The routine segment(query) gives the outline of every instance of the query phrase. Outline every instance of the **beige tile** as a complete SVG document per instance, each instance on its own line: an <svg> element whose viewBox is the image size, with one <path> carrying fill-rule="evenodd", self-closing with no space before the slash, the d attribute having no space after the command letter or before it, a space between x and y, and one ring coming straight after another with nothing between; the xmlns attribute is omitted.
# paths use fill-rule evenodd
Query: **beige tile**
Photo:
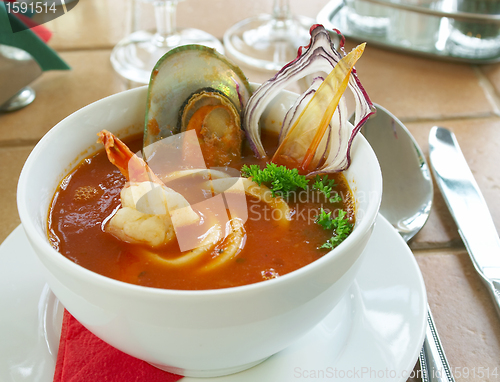
<svg viewBox="0 0 500 382"><path fill-rule="evenodd" d="M492 85L496 93L496 97L500 97L500 64L491 64L489 65L484 65L479 67L489 81Z"/></svg>
<svg viewBox="0 0 500 382"><path fill-rule="evenodd" d="M434 195L432 211L426 224L422 230L411 240L409 244L412 249L436 248L451 247L455 248L459 247L463 248L463 244L454 221L434 181Z"/></svg>
<svg viewBox="0 0 500 382"><path fill-rule="evenodd" d="M456 381L498 381L499 375L495 376L490 375L496 366L498 374L500 350L500 318L496 312L489 294L476 273L468 256L464 251L455 251L446 254L435 252L417 254L416 258L424 277L430 306L447 356L450 364L455 373ZM485 372L489 367L490 376L482 378L478 377L479 367ZM458 372L464 373L469 368L469 377L459 376ZM475 379L471 372L475 368Z"/></svg>
<svg viewBox="0 0 500 382"><path fill-rule="evenodd" d="M219 38L223 37L225 31L237 22L247 18L262 14L270 14L272 11L272 2L264 0L243 1L233 0L220 0L216 1L196 0L188 0L179 3L178 10L178 24L182 27L195 27L206 31ZM325 1L319 0L314 0L306 2L298 0L290 0L290 9L293 14L298 14L315 19L317 14L325 4ZM193 25L191 20L201 14L206 16L199 18L197 24Z"/></svg>
<svg viewBox="0 0 500 382"><path fill-rule="evenodd" d="M456 135L464 155L487 202L497 229L500 233L500 206L497 201L500 194L500 175L497 164L500 163L500 117L495 117L465 120L452 120L436 122L414 123L406 123L407 127L414 136L428 160L428 138L431 127L437 125L450 128ZM421 232L414 239L411 244L412 248L462 245L456 226L436 185L435 184L434 203L429 220Z"/></svg>
<svg viewBox="0 0 500 382"><path fill-rule="evenodd" d="M130 17L128 17L130 10L129 1L119 0L80 0L77 5L66 14L44 24L53 34L49 44L54 50L97 49L105 48L110 49L122 38L127 34L130 29Z"/></svg>
<svg viewBox="0 0 500 382"><path fill-rule="evenodd" d="M18 178L25 161L33 147L16 147L12 148L0 147L0 163L2 164L0 172L0 217L0 244L20 222L17 210L16 197L16 193Z"/></svg>
<svg viewBox="0 0 500 382"><path fill-rule="evenodd" d="M399 118L405 120L440 119L465 116L482 116L492 113L494 109L488 100L473 67L466 65L435 60L386 51L368 45L363 55L356 66L359 77L365 88L373 101L387 108ZM349 42L348 47L354 46Z"/></svg>
<svg viewBox="0 0 500 382"><path fill-rule="evenodd" d="M134 24L150 29L154 28L154 16L150 5L142 4L134 15L131 14L132 0L81 0L74 8L66 14L45 24L54 34L49 45L57 50L80 49L111 48L119 41L133 30L132 19L136 20ZM178 3L177 23L180 28L195 28L203 30L221 39L225 31L235 23L248 17L264 13L270 13L272 9L272 2L264 0L245 1L233 0L218 0L214 1L198 0L189 0ZM314 18L325 4L323 0L314 0L306 2L298 0L291 0L291 7L292 12Z"/></svg>
<svg viewBox="0 0 500 382"><path fill-rule="evenodd" d="M422 377L422 373L420 363L418 360L413 369L413 370L410 375L412 376L406 381L409 382L422 382L421 375Z"/></svg>
<svg viewBox="0 0 500 382"><path fill-rule="evenodd" d="M10 113L0 114L0 140L15 142L26 141L31 142L40 139L48 130L65 117L90 103L125 89L125 83L113 70L109 61L109 51L83 51L62 53L62 57L72 66L72 71L58 71L46 72L33 83L33 87L37 93L37 97L33 103L21 110Z"/></svg>

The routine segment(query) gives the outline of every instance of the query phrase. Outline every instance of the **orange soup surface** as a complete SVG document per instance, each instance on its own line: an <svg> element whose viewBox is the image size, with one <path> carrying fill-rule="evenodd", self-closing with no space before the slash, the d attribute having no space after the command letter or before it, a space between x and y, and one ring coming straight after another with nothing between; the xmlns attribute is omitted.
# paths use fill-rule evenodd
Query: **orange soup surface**
<svg viewBox="0 0 500 382"><path fill-rule="evenodd" d="M149 287L186 290L214 289L231 287L254 283L281 276L305 266L325 255L330 250L319 247L332 237L332 233L314 222L321 208L332 211L344 208L350 221L354 224L354 211L352 197L343 174L329 175L336 183L335 189L342 197L342 203L326 203L326 198L316 191L308 190L293 194L287 200L293 212L292 221L286 226L280 225L269 205L251 196L247 196L248 218L244 225L246 235L243 249L228 261L207 271L203 266L203 261L209 262L219 255L213 251L206 254L204 260L181 266L169 266L145 257L143 253L150 250L143 245L127 243L105 232L106 224L120 206L120 192L126 181L118 169L109 162L105 152L102 150L80 163L75 170L63 179L54 197L49 213L48 228L49 238L54 248L63 255L81 266L104 276L130 283ZM160 248L154 248L155 253L166 259L177 259L181 254L178 242L174 240ZM250 149L244 145L242 162L235 165L238 169L244 164L258 164L265 168L265 162L257 160ZM135 153L142 147L141 137L134 136L124 141ZM274 147L278 138L272 136L263 136L265 147ZM175 190L175 185L170 186Z"/></svg>

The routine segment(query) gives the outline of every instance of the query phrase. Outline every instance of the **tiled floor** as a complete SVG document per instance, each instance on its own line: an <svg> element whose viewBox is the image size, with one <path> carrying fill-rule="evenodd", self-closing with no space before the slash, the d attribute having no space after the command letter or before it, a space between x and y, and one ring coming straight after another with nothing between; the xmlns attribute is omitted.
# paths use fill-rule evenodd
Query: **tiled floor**
<svg viewBox="0 0 500 382"><path fill-rule="evenodd" d="M475 72L475 68L469 65L446 62L439 62L426 58L412 56L380 50L374 47L368 46L363 57L357 65L357 69L361 79L373 102L383 105L404 121L429 120L439 120L447 118L479 117L489 115L493 112L493 107L489 102Z"/></svg>
<svg viewBox="0 0 500 382"><path fill-rule="evenodd" d="M478 375L473 379L472 369L477 373L480 367L493 371L498 365L498 355L500 351L500 329L498 323L498 318L487 291L475 271L465 250L440 250L422 252L417 255L417 260L422 270L428 293L429 302L452 370L456 371L456 380L475 381L497 381L500 377L491 375L490 378L482 378ZM467 369L471 372L469 378L462 377L458 378L459 372L464 373Z"/></svg>
<svg viewBox="0 0 500 382"><path fill-rule="evenodd" d="M477 66L439 61L387 51L369 45L357 66L358 74L372 100L388 109L405 123L427 156L429 129L436 124L453 129L492 213L496 227L500 230L500 173L498 169L500 158L500 64ZM92 102L133 86L113 72L109 59L111 49L131 28L129 4L121 0L82 0L71 12L46 24L53 34L50 44L72 68L71 72L47 72L33 83L38 97L33 104L21 111L0 115L0 195L0 243L19 223L15 202L16 184L23 163L33 146L51 127L71 113ZM496 376L492 375L494 368L500 366L500 322L485 288L476 274L441 195L436 188L432 213L426 226L410 243L422 271L427 287L430 305L457 381L500 381L500 369ZM190 0L179 3L178 24L183 27L195 26L220 37L227 28L244 17L270 11L271 3L263 0L244 2L233 0ZM321 0L302 1L293 0L291 10L315 18L325 2ZM251 81L263 82L273 74L243 68ZM489 369L490 376L479 377L477 368ZM144 13L141 20L151 21ZM469 375L465 376L465 367L469 367ZM355 46L349 40L348 47Z"/></svg>

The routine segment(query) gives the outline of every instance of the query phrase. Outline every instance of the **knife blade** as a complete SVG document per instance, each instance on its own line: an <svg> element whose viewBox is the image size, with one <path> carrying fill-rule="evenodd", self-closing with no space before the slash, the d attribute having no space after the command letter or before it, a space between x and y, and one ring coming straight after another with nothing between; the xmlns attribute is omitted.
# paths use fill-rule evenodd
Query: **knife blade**
<svg viewBox="0 0 500 382"><path fill-rule="evenodd" d="M470 256L475 268L488 288L495 304L498 313L500 316L500 240L486 202L464 157L454 134L446 128L435 126L431 130L429 137L430 163L438 186L455 221L460 235Z"/></svg>

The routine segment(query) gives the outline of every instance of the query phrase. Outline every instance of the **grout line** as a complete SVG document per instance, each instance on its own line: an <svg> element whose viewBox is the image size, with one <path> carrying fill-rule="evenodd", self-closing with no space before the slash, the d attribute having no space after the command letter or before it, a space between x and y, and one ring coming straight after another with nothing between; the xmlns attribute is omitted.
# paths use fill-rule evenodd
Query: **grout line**
<svg viewBox="0 0 500 382"><path fill-rule="evenodd" d="M13 140L1 140L0 143L0 149L16 148L23 147L31 147L36 145L39 141L39 139L25 139L27 140L19 139L15 139Z"/></svg>
<svg viewBox="0 0 500 382"><path fill-rule="evenodd" d="M456 239L446 242L432 243L434 242L422 242L410 243L409 246L412 251L428 251L455 250L459 250L466 249L464 244L461 239Z"/></svg>
<svg viewBox="0 0 500 382"><path fill-rule="evenodd" d="M115 46L92 46L94 47L90 47L68 48L58 48L50 47L53 49L58 53L66 53L90 51L112 51L114 47Z"/></svg>
<svg viewBox="0 0 500 382"><path fill-rule="evenodd" d="M413 249L412 250L414 256L433 256L438 254L439 255L454 255L458 254L467 253L467 251L465 247L457 247L451 246L453 247L449 247L423 248L417 250Z"/></svg>
<svg viewBox="0 0 500 382"><path fill-rule="evenodd" d="M479 81L479 85L483 88L485 95L488 100L493 108L496 116L500 116L500 99L494 87L487 77L478 66L472 66L473 69Z"/></svg>
<svg viewBox="0 0 500 382"><path fill-rule="evenodd" d="M401 122L406 123L429 123L446 121L463 120L468 120L481 119L492 118L500 116L500 109L497 113L496 107L494 107L495 111L494 112L477 114L473 115L460 115L448 116L424 118L400 118Z"/></svg>

